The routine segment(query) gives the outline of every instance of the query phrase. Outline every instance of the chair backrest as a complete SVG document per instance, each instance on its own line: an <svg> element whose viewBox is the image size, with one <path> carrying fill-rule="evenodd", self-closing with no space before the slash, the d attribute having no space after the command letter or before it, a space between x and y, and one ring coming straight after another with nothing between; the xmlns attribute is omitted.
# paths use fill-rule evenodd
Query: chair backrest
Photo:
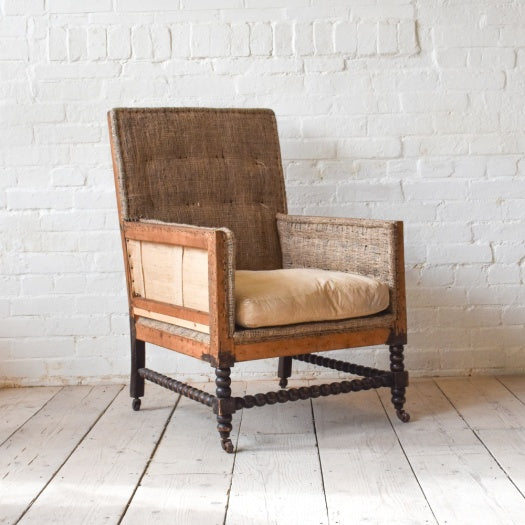
<svg viewBox="0 0 525 525"><path fill-rule="evenodd" d="M116 182L121 220L136 220L145 219L212 227L228 227L235 235L237 268L257 270L282 268L282 260L275 218L277 212L286 213L286 200L278 136L274 112L266 109L156 108L117 108L108 112L118 176Z"/></svg>

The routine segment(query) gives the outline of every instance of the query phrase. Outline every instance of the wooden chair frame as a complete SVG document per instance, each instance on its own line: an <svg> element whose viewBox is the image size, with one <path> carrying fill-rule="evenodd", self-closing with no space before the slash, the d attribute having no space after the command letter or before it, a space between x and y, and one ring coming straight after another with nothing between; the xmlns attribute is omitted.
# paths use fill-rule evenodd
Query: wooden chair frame
<svg viewBox="0 0 525 525"><path fill-rule="evenodd" d="M397 284L396 291L396 315L389 317L390 321L374 328L366 328L306 335L300 333L254 341L237 337L237 330L231 321L231 311L234 306L231 276L234 272L234 259L233 234L226 229L162 223L155 221L125 221L119 201L119 214L129 302L131 345L131 370L130 391L133 409L139 410L146 380L157 384L211 407L216 415L222 448L227 452L232 452L234 448L230 438L232 415L239 409L383 387L391 388L393 404L400 419L406 423L410 417L404 409L408 373L404 368L403 352L406 341L406 319L404 285L403 224L399 221L362 221L353 218L351 223L369 227L387 228L391 235L390 257ZM146 243L185 250L200 250L207 253L207 275L208 311L143 297L136 293L133 246L137 243ZM210 363L215 368L216 395L209 394L146 367L145 342L154 344ZM239 397L232 396L230 373L235 363L249 360L279 357L278 375L281 389L277 391ZM390 370L379 370L316 355L311 352L375 345L388 344L390 355ZM316 386L286 389L293 359L362 377ZM112 132L111 144L115 182L118 192L120 164L118 146ZM170 323L176 323L180 326L175 330L162 329L159 325L140 321L145 318ZM188 336L192 326L200 327L202 338ZM110 129L115 125L109 113Z"/></svg>

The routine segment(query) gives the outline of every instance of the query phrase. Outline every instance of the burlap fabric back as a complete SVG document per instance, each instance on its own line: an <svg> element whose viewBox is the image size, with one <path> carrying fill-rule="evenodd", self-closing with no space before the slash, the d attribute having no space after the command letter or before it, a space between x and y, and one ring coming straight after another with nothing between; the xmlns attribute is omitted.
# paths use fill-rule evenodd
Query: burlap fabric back
<svg viewBox="0 0 525 525"><path fill-rule="evenodd" d="M272 111L260 109L156 108L119 108L111 111L112 129L116 150L121 211L124 220L145 219L212 227L226 227L234 231L236 247L236 268L241 269L261 270L282 268L281 253L275 219L277 212L286 213L286 201L279 145L275 117Z"/></svg>

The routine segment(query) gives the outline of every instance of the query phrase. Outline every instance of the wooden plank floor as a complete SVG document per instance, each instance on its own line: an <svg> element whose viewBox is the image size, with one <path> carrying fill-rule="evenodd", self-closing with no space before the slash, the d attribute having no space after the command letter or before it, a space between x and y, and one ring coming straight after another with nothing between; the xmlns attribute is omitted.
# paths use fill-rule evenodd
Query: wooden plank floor
<svg viewBox="0 0 525 525"><path fill-rule="evenodd" d="M127 389L120 385L7 389L0 390L0 524L96 524L258 525L423 524L525 524L525 376L493 377L417 379L409 386L407 408L413 417L409 425L397 421L386 389L335 396L247 410L235 414L233 436L238 452L227 456L220 447L214 417L208 408L153 385L148 385L140 413L131 410ZM276 382L233 383L235 395L275 390ZM198 386L212 391L212 383Z"/></svg>

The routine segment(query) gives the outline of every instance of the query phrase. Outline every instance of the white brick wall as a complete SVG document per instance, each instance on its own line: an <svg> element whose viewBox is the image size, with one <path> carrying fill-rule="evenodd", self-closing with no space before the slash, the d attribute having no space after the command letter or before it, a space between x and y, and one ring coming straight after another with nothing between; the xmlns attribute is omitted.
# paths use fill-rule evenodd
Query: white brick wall
<svg viewBox="0 0 525 525"><path fill-rule="evenodd" d="M278 118L291 212L405 220L409 330L407 357L409 368L419 374L451 374L525 371L525 101L525 5L515 0L456 2L433 0L371 0L356 2L337 0L95 0L0 0L0 383L28 384L107 380L125 377L128 367L126 303L105 113L112 106L262 106L274 108ZM153 348L153 362L170 372L208 378L208 365ZM236 374L272 375L276 367L273 360L238 365ZM384 350L347 352L365 364L386 366Z"/></svg>

